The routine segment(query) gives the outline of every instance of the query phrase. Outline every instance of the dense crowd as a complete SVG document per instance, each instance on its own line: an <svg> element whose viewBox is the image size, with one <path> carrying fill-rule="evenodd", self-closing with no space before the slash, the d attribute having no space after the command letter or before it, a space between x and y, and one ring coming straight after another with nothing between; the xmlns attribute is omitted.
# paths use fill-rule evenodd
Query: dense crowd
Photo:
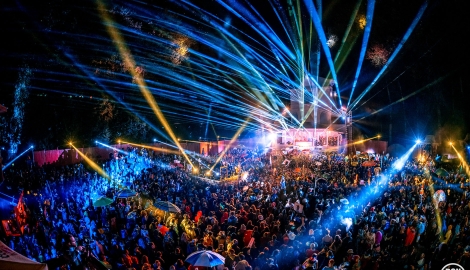
<svg viewBox="0 0 470 270"><path fill-rule="evenodd" d="M49 269L83 269L84 265L117 269L200 269L206 268L189 265L185 260L188 255L197 250L210 250L225 256L225 264L215 268L240 270L251 269L439 269L449 263L459 263L466 269L470 269L469 198L468 177L457 168L453 168L446 174L435 175L436 165L431 157L425 161L409 159L402 168L393 167L398 158L382 156L375 166L362 166L363 160L335 153L308 153L292 151L288 153L262 153L244 148L231 149L221 161L230 166L230 173L239 173L236 181L213 181L196 176L183 168L175 168L168 165L183 157L130 147L125 154L117 155L102 166L110 178L105 178L81 164L58 167L50 165L25 169L12 168L5 170L3 187L23 192L28 219L22 235L2 238L9 247L35 261L48 263ZM168 201L178 206L182 213L163 212L153 206L156 201ZM94 207L92 203L101 196L112 198L114 203L103 207ZM115 195L124 188L130 188L138 195L120 199ZM210 162L214 157L199 157L199 163Z"/></svg>

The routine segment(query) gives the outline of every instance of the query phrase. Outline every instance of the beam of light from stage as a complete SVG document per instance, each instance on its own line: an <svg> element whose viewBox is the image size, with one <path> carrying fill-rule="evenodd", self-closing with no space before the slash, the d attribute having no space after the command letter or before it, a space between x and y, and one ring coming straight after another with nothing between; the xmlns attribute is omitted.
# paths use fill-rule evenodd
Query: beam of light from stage
<svg viewBox="0 0 470 270"><path fill-rule="evenodd" d="M406 100L411 97L416 95L422 91L427 89L439 83L449 76L455 72L459 70L460 69L456 69L452 71L443 76L440 77L434 81L411 93L406 96L401 98L398 100L383 107L356 120L357 121L359 121L376 114L388 108Z"/></svg>
<svg viewBox="0 0 470 270"><path fill-rule="evenodd" d="M321 49L317 48L318 49L318 53L316 55L316 72L315 77L317 81L319 79L320 67L321 57L320 50ZM318 14L320 22L321 22L322 18L323 9L322 0L317 0ZM314 22L311 22L311 26L312 24Z"/></svg>
<svg viewBox="0 0 470 270"><path fill-rule="evenodd" d="M410 156L413 151L421 142L418 140L406 153L395 162L387 173L388 174L379 174L378 176L374 176L375 178L375 184L369 183L369 185L366 184L355 199L353 195L351 195L347 198L351 205L346 206L346 208L362 207L362 210L375 200L378 196L382 196L384 191L390 180L388 175L392 175L398 173L403 167L406 161ZM343 211L339 210L338 215L343 219L343 217L349 217L355 212L350 209L347 209ZM347 223L346 219L341 221Z"/></svg>
<svg viewBox="0 0 470 270"><path fill-rule="evenodd" d="M224 50L205 40L201 41L217 50L219 50L228 57L240 64L245 68L249 68L248 73L240 70L236 67L222 63L208 56L202 54L195 51L191 51L192 54L202 58L206 62L210 60L225 66L233 70L236 70L245 75L240 77L249 85L258 82L258 85L252 85L253 91L251 91L249 87L247 88L242 87L243 92L247 90L251 92L251 94L256 95L259 100L262 100L262 104L271 111L275 110L277 108L277 104L283 104L278 97L273 97L271 93L273 90L268 82L266 82L264 77L258 71L256 67L252 66L250 62L245 57L243 53L239 52L237 48L226 37L229 33L223 32L225 29L217 29L224 33L224 40L230 44L237 53L238 57L231 53ZM233 78L229 76L231 74L223 72L221 75L231 81L230 84L239 84ZM272 104L273 108L268 106L264 96L260 94L260 90L265 88L269 89L261 91L267 95ZM221 94L210 93L211 97L218 96L225 98L231 98ZM183 80L190 85L195 83L186 80L185 78L178 78ZM232 37L242 46L245 46L237 38ZM226 89L220 85L214 85L218 88ZM194 87L201 87L201 84L198 84ZM209 83L213 84L212 79ZM267 61L263 59L258 59L260 60ZM207 64L213 66L209 63L205 63Z"/></svg>
<svg viewBox="0 0 470 270"><path fill-rule="evenodd" d="M255 91L251 91L264 106L266 108L272 112L278 110L278 104L282 104L278 97L274 97L272 94L273 90L270 86L268 82L266 82L265 78L257 69L257 67L253 66L250 62L244 55L243 53L239 51L233 43L226 39L226 40L237 53L241 59L244 63L246 68L250 69L252 75L248 77L242 77L242 79ZM265 91L260 91L266 88L268 89ZM261 94L264 93L268 98ZM232 80L234 78L229 78ZM267 102L270 101L270 103ZM271 104L271 106L268 105Z"/></svg>
<svg viewBox="0 0 470 270"><path fill-rule="evenodd" d="M398 54L411 35L422 16L428 5L427 1L425 1L418 12L418 13L410 26L401 41L388 60L386 64L385 64L377 75L367 88L355 99L350 108L353 109L359 102L370 90L381 77L387 69L390 64L395 58Z"/></svg>
<svg viewBox="0 0 470 270"><path fill-rule="evenodd" d="M402 72L396 76L393 80L389 81L383 88L378 91L375 91L374 95L370 96L368 99L363 101L359 106L360 107L366 104L376 96L380 94L384 89L387 89L387 87L396 81L409 70L415 67L420 61L422 59L427 55L431 53L432 53L433 48L437 46L443 39L444 38L442 38L438 40L428 49L415 61L410 65L404 68Z"/></svg>
<svg viewBox="0 0 470 270"><path fill-rule="evenodd" d="M226 29L222 27L218 27L212 19L208 19L207 12L204 12L205 15L203 16L207 22L214 26L214 29L219 31L224 34L224 39L226 36L236 40L237 44L238 44L249 51L252 57L256 57L265 66L270 63L268 61L261 57L251 49L245 44L237 38L230 34ZM199 40L202 42L206 42L205 44L214 48L215 49L220 51L225 54L233 60L240 64L246 65L247 64L251 65L250 61L244 60L244 54L236 53L241 57L233 58L234 55L229 52L226 52L213 44L203 40ZM269 98L273 104L274 107L279 102L279 98L275 99ZM227 64L219 63L220 64L228 67L234 70L239 70L231 66L227 66ZM190 34L191 33L184 33L190 35L193 39L198 39L198 37ZM208 59L210 58L201 54L197 55L203 58ZM270 74L263 74L266 75L277 77L278 75L269 73ZM271 95L271 91L265 91L265 95ZM265 79L259 76L255 76L258 77L256 80L263 80ZM269 84L263 83L263 85L267 85L269 89L272 86ZM276 57L278 56L275 49L273 53ZM273 66L269 65L270 69L275 69ZM195 55L198 53L191 51L192 54ZM259 91L254 91L255 96ZM244 78L247 74L243 73L241 74L246 74L241 78ZM248 68L254 71L257 69ZM221 74L225 77L225 72ZM260 70L263 72L264 68ZM270 27L267 24L266 27ZM215 61L213 58L211 61ZM229 41L226 39L227 43ZM249 81L249 78L246 79Z"/></svg>
<svg viewBox="0 0 470 270"><path fill-rule="evenodd" d="M319 93L317 96L312 96L313 102L315 104L322 104L326 107L324 109L328 110L329 111L334 114L339 114L340 110L336 108L336 105L334 101L325 91L323 87L318 82L314 77L309 74L308 73L306 82L310 87L314 86L310 83L312 82L317 88L321 92L321 96ZM324 102L321 99L324 95L331 105L332 106L329 106ZM327 81L328 80L325 80L325 85Z"/></svg>
<svg viewBox="0 0 470 270"><path fill-rule="evenodd" d="M183 149L177 140L175 135L156 101L152 94L148 89L145 83L145 81L140 74L137 73L136 69L136 65L130 51L127 47L123 38L118 30L115 26L115 24L108 14L107 14L105 5L102 1L98 0L98 8L101 13L103 20L105 23L108 32L112 39L116 44L118 50L120 54L127 66L131 67L130 71L138 86L142 94L151 108L154 113L167 131L173 141L181 152L184 157L189 164L193 165Z"/></svg>
<svg viewBox="0 0 470 270"><path fill-rule="evenodd" d="M205 131L204 137L206 140L208 133L208 129L210 121L211 114L212 108L212 103L210 103L208 111L206 126Z"/></svg>
<svg viewBox="0 0 470 270"><path fill-rule="evenodd" d="M300 79L300 95L299 100L300 116L299 114L300 119L303 119L305 115L305 108L304 104L305 100L305 75L304 77L305 71L305 59L304 50L303 35L301 18L299 8L299 3L297 0L297 10L292 4L292 2L289 2L289 13L292 13L293 21L295 25L296 32L298 39L293 39L296 43L294 46L295 50L298 69L297 68L298 76Z"/></svg>
<svg viewBox="0 0 470 270"><path fill-rule="evenodd" d="M261 22L250 12L238 2L234 0L228 0L229 4L224 3L222 0L215 0L223 6L233 14L243 21L250 25L252 29L260 34L265 40L274 44L279 48L292 60L296 59L295 55L288 48L275 33L275 32L268 28L265 24Z"/></svg>
<svg viewBox="0 0 470 270"><path fill-rule="evenodd" d="M461 163L461 164L467 175L468 176L470 176L470 169L465 159L457 150L454 146L453 143L450 143L451 146L453 150L454 150L458 157Z"/></svg>
<svg viewBox="0 0 470 270"><path fill-rule="evenodd" d="M128 110L134 114L137 117L148 124L152 129L163 137L167 137L167 135L157 128L150 121L146 121L145 118L140 115L131 107L112 91L109 90L94 73L90 72L88 68L77 60L77 59L70 54L66 52L63 54L70 59L74 64L78 68L87 75L86 80L87 78L87 84L92 88L97 88L96 85L97 85L105 91L121 104ZM92 82L89 82L88 79L92 79Z"/></svg>
<svg viewBox="0 0 470 270"><path fill-rule="evenodd" d="M356 87L360 72L361 72L362 66L365 56L372 26L373 16L375 5L375 0L368 0L366 18L366 26L364 32L363 38L362 45L359 58L355 76L349 98L347 107L349 107L350 102L352 99L354 91Z"/></svg>
<svg viewBox="0 0 470 270"><path fill-rule="evenodd" d="M400 171L404 166L406 162L407 161L414 150L421 142L420 140L417 140L415 144L401 157L392 164L392 168L397 171Z"/></svg>
<svg viewBox="0 0 470 270"><path fill-rule="evenodd" d="M98 141L96 141L94 142L100 145L104 146L110 149L112 149L116 151L125 155L128 155L129 153L125 151L114 147L100 142Z"/></svg>
<svg viewBox="0 0 470 270"><path fill-rule="evenodd" d="M332 106L331 107L329 106L319 98L322 95L314 96L313 97L313 101L310 105L308 110L305 114L303 118L299 123L299 127L302 127L304 123L308 120L308 118L316 108L322 108L322 109L327 111L334 115L339 115L340 111L336 109L334 102L325 91L311 75L308 75L308 80L306 80L309 85L311 80L312 80L317 87L317 89L320 89L321 93L325 96ZM334 109L331 108L333 107Z"/></svg>
<svg viewBox="0 0 470 270"><path fill-rule="evenodd" d="M319 37L324 52L334 81L335 81L338 98L339 107L342 108L342 103L341 96L339 90L340 89L338 80L331 54L330 49L327 44L327 40L319 17L314 4L312 0L304 0L305 5L306 5L311 17L313 21Z"/></svg>
<svg viewBox="0 0 470 270"><path fill-rule="evenodd" d="M367 141L373 140L374 139L382 137L380 136L382 135L379 135L369 138L361 140L354 142L351 143L351 145L363 143Z"/></svg>
<svg viewBox="0 0 470 270"><path fill-rule="evenodd" d="M97 164L89 158L79 150L71 143L69 145L78 153L89 166L103 177L109 180L110 180L110 178L106 172Z"/></svg>
<svg viewBox="0 0 470 270"><path fill-rule="evenodd" d="M16 161L16 160L29 151L35 147L31 146L24 151L18 155L4 166L2 169L2 171L4 170Z"/></svg>
<svg viewBox="0 0 470 270"><path fill-rule="evenodd" d="M240 74L244 74L246 75L241 77L247 84L249 86L255 91L251 91L251 93L257 96L258 100L260 100L262 104L267 104L264 106L272 112L277 111L279 106L283 104L280 98L274 94L274 90L273 87L279 87L266 79L274 75L271 73L279 73L281 72L268 61L262 57L255 51L244 43L244 42L237 38L226 29L217 26L216 24L212 23L223 35L224 40L228 43L235 52L238 57L234 58L234 54L221 49L225 54L234 60L239 64L243 65L243 68L248 68L248 73L240 70ZM249 52L248 54L260 61L262 67L254 66L249 59L246 58L247 53L241 51L233 42L229 40L229 37L235 40L238 44ZM222 75L226 76L228 80L232 81L235 84L239 85L233 78L223 73ZM273 50L273 52L277 59L280 63L280 59L278 55ZM236 70L237 68L231 66L229 67ZM267 106L269 100L271 106ZM207 44L210 45L214 48L214 44ZM266 27L270 27L269 26L266 22ZM291 69L292 73L296 71ZM239 86L239 87L244 89L244 87ZM283 67L282 63L279 64ZM262 95L263 92L266 96ZM270 71L267 74L266 71Z"/></svg>
<svg viewBox="0 0 470 270"><path fill-rule="evenodd" d="M353 142L352 142L345 144L345 147L353 146L359 144L363 143L367 141L372 140L377 138L377 139L381 138L381 135L379 135L369 138Z"/></svg>
<svg viewBox="0 0 470 270"><path fill-rule="evenodd" d="M308 118L314 110L315 108L316 107L324 109L324 110L329 112L334 115L340 115L338 110L334 110L330 108L332 107L327 106L327 104L320 100L315 97L314 96L314 100L312 104L310 104L310 106L302 120L299 124L299 127L303 126L303 125L308 119ZM327 99L334 104L331 100L325 92L325 96L329 98ZM322 88L322 92L324 93L324 91Z"/></svg>
<svg viewBox="0 0 470 270"><path fill-rule="evenodd" d="M161 152L171 154L176 154L178 155L182 153L178 150L174 150L162 148L159 148L154 146L139 144L123 141L122 142L122 143L127 144L138 147L149 149L159 152ZM158 142L160 143L176 149L178 149L178 147L174 145L168 144L162 142Z"/></svg>
<svg viewBox="0 0 470 270"><path fill-rule="evenodd" d="M230 141L229 143L219 155L214 164L210 169L210 171L214 171L213 170L218 163L223 159L228 150L230 150L233 143L237 140L239 136L246 126L250 120L248 117L243 124L242 124L233 137Z"/></svg>

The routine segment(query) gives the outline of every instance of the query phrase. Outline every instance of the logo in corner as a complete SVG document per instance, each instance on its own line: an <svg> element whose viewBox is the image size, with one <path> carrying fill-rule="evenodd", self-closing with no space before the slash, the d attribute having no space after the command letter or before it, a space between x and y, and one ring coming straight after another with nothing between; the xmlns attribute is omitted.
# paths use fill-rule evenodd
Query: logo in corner
<svg viewBox="0 0 470 270"><path fill-rule="evenodd" d="M441 269L444 270L465 270L462 266L456 263L450 263L446 265Z"/></svg>

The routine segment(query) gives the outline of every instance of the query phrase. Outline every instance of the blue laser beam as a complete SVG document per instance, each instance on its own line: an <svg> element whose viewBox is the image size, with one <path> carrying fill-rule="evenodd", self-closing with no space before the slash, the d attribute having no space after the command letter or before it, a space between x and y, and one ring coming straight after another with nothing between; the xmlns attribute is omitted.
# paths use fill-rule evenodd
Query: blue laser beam
<svg viewBox="0 0 470 270"><path fill-rule="evenodd" d="M362 45L360 53L359 60L352 88L350 93L350 97L348 101L348 107L351 100L356 87L359 76L362 66L366 51L372 27L373 16L375 4L375 0L368 0L367 8L366 21L367 22L364 33Z"/></svg>
<svg viewBox="0 0 470 270"><path fill-rule="evenodd" d="M2 172L4 170L12 164L19 158L30 150L33 149L33 146L31 146L23 152L18 155L8 163L2 168Z"/></svg>
<svg viewBox="0 0 470 270"><path fill-rule="evenodd" d="M427 1L425 1L418 12L412 23L406 32L404 36L399 44L390 57L387 62L382 68L381 70L374 79L369 85L354 101L350 107L352 110L359 102L371 89L375 84L381 77L387 69L390 64L395 58L398 54L408 39L411 35L416 26L420 20L425 11L427 7Z"/></svg>

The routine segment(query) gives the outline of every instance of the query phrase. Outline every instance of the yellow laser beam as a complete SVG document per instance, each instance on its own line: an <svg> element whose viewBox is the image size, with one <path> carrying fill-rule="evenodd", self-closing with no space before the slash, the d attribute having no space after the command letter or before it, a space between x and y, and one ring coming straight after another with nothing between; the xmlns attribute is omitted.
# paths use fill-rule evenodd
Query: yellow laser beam
<svg viewBox="0 0 470 270"><path fill-rule="evenodd" d="M136 65L131 53L125 44L124 40L121 35L119 31L115 27L115 25L111 18L107 14L105 5L102 1L98 0L97 2L98 6L98 10L100 11L108 32L113 40L114 40L118 50L126 66L131 67L130 72L141 92L144 97L154 113L167 131L173 141L189 164L193 165L191 161L184 151L184 150L179 143L169 124L164 116L155 99L151 93L148 89L143 78L136 71Z"/></svg>
<svg viewBox="0 0 470 270"><path fill-rule="evenodd" d="M79 150L71 143L70 144L70 145L85 161L88 165L89 165L97 172L103 177L109 180L110 178L102 168L89 158Z"/></svg>
<svg viewBox="0 0 470 270"><path fill-rule="evenodd" d="M248 117L245 121L237 131L229 143L221 153L217 159L214 164L210 169L209 171L212 172L214 168L220 161L225 155L227 151L231 148L232 145L237 139L248 123L249 122L249 118Z"/></svg>
<svg viewBox="0 0 470 270"><path fill-rule="evenodd" d="M167 153L172 154L180 154L180 152L176 150L161 148L156 147L152 146L139 144L123 141L121 141L122 143L127 144L134 146L140 147L153 150L155 151Z"/></svg>
<svg viewBox="0 0 470 270"><path fill-rule="evenodd" d="M351 143L354 144L358 144L363 143L367 141L373 140L374 139L382 137L379 135L366 139L361 140Z"/></svg>
<svg viewBox="0 0 470 270"><path fill-rule="evenodd" d="M460 161L463 166L463 168L464 168L467 175L470 176L470 170L469 166L466 162L464 158L457 150L451 142L450 144L451 146L456 153Z"/></svg>

